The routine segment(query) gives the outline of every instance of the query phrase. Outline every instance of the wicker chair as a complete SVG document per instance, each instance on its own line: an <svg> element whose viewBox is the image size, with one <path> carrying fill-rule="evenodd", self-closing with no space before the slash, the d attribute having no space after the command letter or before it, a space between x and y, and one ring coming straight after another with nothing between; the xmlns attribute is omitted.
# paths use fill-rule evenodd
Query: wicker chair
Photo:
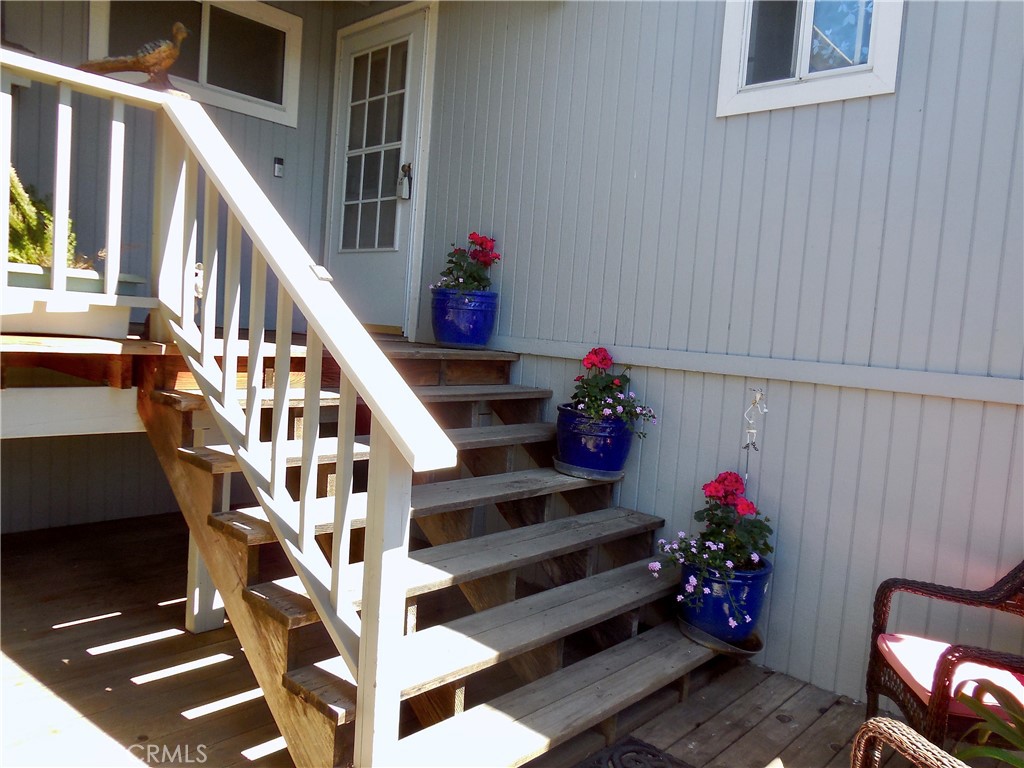
<svg viewBox="0 0 1024 768"><path fill-rule="evenodd" d="M865 722L858 730L854 738L850 764L851 768L879 768L884 746L889 746L918 768L969 768L965 763L925 739L906 724L893 719L882 717L874 717Z"/></svg>
<svg viewBox="0 0 1024 768"><path fill-rule="evenodd" d="M968 590L897 578L885 580L876 591L869 662L866 685L867 699L866 718L876 717L879 710L879 697L885 695L897 704L910 725L930 741L942 747L946 737L958 737L976 721L954 699L954 679L959 665L971 662L1011 673L1019 680L1024 680L1024 657L966 645L941 645L930 686L922 693L905 669L898 669L882 651L882 646L892 649L891 641L928 643L932 642L910 636L895 636L886 634L892 598L896 592L905 592L963 605L985 607L1024 617L1024 560L989 589L982 590Z"/></svg>

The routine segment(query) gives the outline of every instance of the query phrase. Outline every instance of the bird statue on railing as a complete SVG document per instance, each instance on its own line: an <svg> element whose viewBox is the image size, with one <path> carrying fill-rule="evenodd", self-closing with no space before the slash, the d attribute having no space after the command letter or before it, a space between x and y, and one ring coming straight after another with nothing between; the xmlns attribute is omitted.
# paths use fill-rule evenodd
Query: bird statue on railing
<svg viewBox="0 0 1024 768"><path fill-rule="evenodd" d="M111 57L89 61L79 65L79 69L88 72L102 74L117 72L142 72L150 75L146 85L167 89L172 88L167 72L178 58L182 42L189 32L185 25L177 21L172 28L172 39L155 41L144 44L134 55Z"/></svg>

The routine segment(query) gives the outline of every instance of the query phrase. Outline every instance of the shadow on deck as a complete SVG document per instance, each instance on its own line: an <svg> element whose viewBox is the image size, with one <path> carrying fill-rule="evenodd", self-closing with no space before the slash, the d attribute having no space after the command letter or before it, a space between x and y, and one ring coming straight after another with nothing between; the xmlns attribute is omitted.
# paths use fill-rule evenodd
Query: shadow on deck
<svg viewBox="0 0 1024 768"><path fill-rule="evenodd" d="M0 644L3 654L2 683L3 714L0 765L118 766L123 765L293 766L231 627L193 636L184 630L187 528L177 515L162 515L3 536L0 542ZM822 768L848 765L850 739L863 718L862 705L753 665L741 665L724 673L680 703L670 689L637 706L655 717L632 734L696 768L763 768L779 757L786 768ZM593 731L533 762L530 768L571 766L604 744Z"/></svg>

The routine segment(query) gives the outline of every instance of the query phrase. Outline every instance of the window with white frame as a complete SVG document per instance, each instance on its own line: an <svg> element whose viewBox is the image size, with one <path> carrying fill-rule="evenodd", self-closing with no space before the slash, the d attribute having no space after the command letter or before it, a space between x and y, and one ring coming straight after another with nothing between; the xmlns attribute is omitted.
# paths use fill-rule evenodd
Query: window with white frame
<svg viewBox="0 0 1024 768"><path fill-rule="evenodd" d="M728 0L725 12L717 116L725 116L895 92L903 14L903 0Z"/></svg>
<svg viewBox="0 0 1024 768"><path fill-rule="evenodd" d="M145 43L169 38L174 23L180 21L189 29L189 36L183 41L178 59L169 71L173 85L202 102L294 127L297 121L301 51L302 21L300 17L258 2L229 2L186 0L95 0L90 5L89 59L132 54ZM146 75L124 75L124 79L142 82Z"/></svg>

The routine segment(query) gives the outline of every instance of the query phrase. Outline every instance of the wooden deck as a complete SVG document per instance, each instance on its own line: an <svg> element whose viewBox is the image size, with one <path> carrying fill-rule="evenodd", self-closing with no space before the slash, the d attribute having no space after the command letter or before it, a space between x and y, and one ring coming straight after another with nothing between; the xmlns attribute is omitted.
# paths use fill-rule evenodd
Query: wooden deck
<svg viewBox="0 0 1024 768"><path fill-rule="evenodd" d="M187 534L183 521L173 514L5 536L0 539L0 643L3 652L1 765L115 766L148 764L228 766L292 766L231 628L195 636L184 631L183 612ZM863 706L754 665L743 665L724 673L677 705L670 691L637 707L661 714L632 733L697 768L762 768L780 757L785 768L819 768L848 765L849 740L863 718ZM594 732L531 765L568 767L603 744Z"/></svg>

